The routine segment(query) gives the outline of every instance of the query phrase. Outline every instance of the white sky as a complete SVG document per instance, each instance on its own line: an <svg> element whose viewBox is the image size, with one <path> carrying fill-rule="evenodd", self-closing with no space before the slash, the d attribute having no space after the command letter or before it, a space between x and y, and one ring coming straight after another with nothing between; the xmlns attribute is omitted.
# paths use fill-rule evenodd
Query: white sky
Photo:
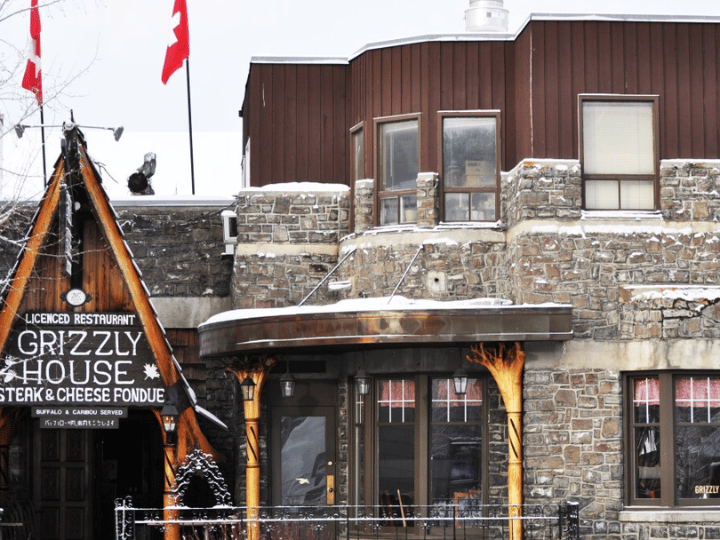
<svg viewBox="0 0 720 540"><path fill-rule="evenodd" d="M157 170L152 183L158 195L190 194L188 119L185 68L173 74L166 87L160 80L166 47L171 41L173 0L48 0L40 0L42 32L42 71L46 97L45 124L57 125L70 118L70 109L80 126L125 127L121 141L115 142L110 131L84 129L92 158L106 165L105 186L113 198L127 194L125 179L141 165L146 151L158 154ZM367 43L427 34L464 33L464 12L469 0L369 0L352 2L340 0L187 0L190 31L190 67L196 194L231 196L240 187L241 123L239 116L251 56L297 56L348 57ZM29 45L29 12L3 18L30 5L30 0L0 0L0 82L12 73L10 81L0 85L0 112L6 120L0 140L0 167L5 168L0 194L7 197L19 180L15 173L28 176L23 194L42 189L42 161L40 155L40 129L29 129L19 141L12 130L15 123L40 124L39 112L33 110L34 96L20 87ZM718 0L584 0L504 0L510 15L510 31L515 31L531 13L671 14L720 16ZM46 129L48 173L60 152L58 128Z"/></svg>

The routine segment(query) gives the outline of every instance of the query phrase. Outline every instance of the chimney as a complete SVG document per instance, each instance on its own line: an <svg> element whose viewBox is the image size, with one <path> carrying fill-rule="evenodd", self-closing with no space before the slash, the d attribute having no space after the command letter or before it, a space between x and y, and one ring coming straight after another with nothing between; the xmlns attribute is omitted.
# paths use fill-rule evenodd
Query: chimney
<svg viewBox="0 0 720 540"><path fill-rule="evenodd" d="M470 0L469 7L465 12L466 32L508 32L508 10L504 9L503 4L503 0Z"/></svg>

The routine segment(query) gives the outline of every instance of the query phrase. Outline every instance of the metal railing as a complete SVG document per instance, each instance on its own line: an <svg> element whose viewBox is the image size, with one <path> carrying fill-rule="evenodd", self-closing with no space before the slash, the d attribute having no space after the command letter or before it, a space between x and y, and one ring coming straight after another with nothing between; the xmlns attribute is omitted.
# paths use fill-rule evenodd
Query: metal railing
<svg viewBox="0 0 720 540"><path fill-rule="evenodd" d="M511 530L507 506L473 504L460 507L452 503L422 507L414 506L401 511L378 507L331 506L327 507L261 507L258 519L261 540L414 540L435 539L452 540L510 538ZM184 540L247 540L246 507L222 507L200 508L172 507L172 519L167 519L163 509L134 508L130 497L116 500L115 512L116 524L116 540L161 540L168 528L177 528L177 536ZM568 503L564 505L524 506L520 519L523 524L523 539L575 540L579 538L578 503Z"/></svg>

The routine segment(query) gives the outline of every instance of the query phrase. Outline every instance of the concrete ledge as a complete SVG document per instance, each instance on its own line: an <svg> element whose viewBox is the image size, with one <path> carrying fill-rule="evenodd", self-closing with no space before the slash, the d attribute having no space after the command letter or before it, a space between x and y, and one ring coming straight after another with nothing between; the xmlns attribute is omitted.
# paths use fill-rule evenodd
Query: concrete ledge
<svg viewBox="0 0 720 540"><path fill-rule="evenodd" d="M720 508L711 510L707 509L687 510L665 509L661 510L654 507L648 507L648 510L624 510L619 513L619 521L630 523L691 523L695 524L720 523Z"/></svg>
<svg viewBox="0 0 720 540"><path fill-rule="evenodd" d="M195 329L200 324L212 316L231 309L231 297L154 297L149 299L156 311L163 327L170 329Z"/></svg>
<svg viewBox="0 0 720 540"><path fill-rule="evenodd" d="M292 243L266 243L257 242L253 243L238 243L235 249L235 254L243 256L250 256L254 255L261 256L298 256L306 253L311 254L336 256L338 252L338 243L332 243L331 244L325 243L298 244Z"/></svg>

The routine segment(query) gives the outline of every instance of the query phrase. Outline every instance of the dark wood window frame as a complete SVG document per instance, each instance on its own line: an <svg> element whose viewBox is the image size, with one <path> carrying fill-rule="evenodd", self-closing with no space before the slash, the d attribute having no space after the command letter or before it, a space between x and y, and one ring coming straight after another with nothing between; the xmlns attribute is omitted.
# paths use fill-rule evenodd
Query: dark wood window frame
<svg viewBox="0 0 720 540"><path fill-rule="evenodd" d="M579 158L583 168L583 205L587 210L586 182L590 180L613 182L617 182L618 194L618 208L593 208L593 210L612 210L625 211L629 210L648 211L656 210L659 205L659 100L659 95L609 94L578 94L578 124ZM653 172L649 174L599 174L587 173L585 169L584 134L584 116L583 105L590 102L607 103L648 103L652 104ZM635 208L628 206L624 206L621 197L622 184L624 182L649 180L653 182L653 195L652 208Z"/></svg>
<svg viewBox="0 0 720 540"><path fill-rule="evenodd" d="M500 141L501 119L501 111L497 109L487 110L464 110L438 111L438 132L437 136L438 144L438 166L442 189L441 198L442 220L447 221L498 221L500 217L501 155ZM444 150L444 122L445 118L495 118L495 155L496 168L495 175L496 181L494 187L456 187L447 185L445 177ZM453 193L467 193L471 198L473 193L494 193L494 198L495 211L493 220L450 220L446 211L446 195Z"/></svg>
<svg viewBox="0 0 720 540"><path fill-rule="evenodd" d="M381 381L413 380L415 387L414 418L412 423L414 430L413 438L414 456L414 505L426 507L433 504L431 480L432 473L430 456L432 451L431 437L433 426L438 424L432 417L432 380L437 379L448 379L452 385L452 374L404 374L381 376L376 379L371 392L363 402L367 408L364 415L365 421L362 426L364 443L364 455L356 455L356 459L363 459L363 465L355 470L363 470L363 479L355 478L355 482L362 483L362 496L365 503L374 506L378 504L379 488L379 449L378 430L380 425L384 425L379 420L379 390ZM489 417L488 396L489 378L482 373L473 373L469 377L481 381L482 408L480 421L470 422L481 427L481 455L479 459L482 486L481 491L482 502L487 503L489 479L488 469L489 441Z"/></svg>
<svg viewBox="0 0 720 540"><path fill-rule="evenodd" d="M626 374L624 381L624 410L626 415L625 446L625 504L637 508L655 509L659 507L684 509L720 507L720 493L692 498L678 496L679 482L677 450L679 431L688 426L698 429L720 429L720 421L690 423L681 421L676 402L675 380L679 378L720 379L720 371L695 372L691 371L656 371ZM656 414L637 414L635 409L643 404L643 399L638 400L635 391L635 381L656 380L659 399ZM656 452L652 462L646 460L650 449ZM708 481L699 488L704 488L713 482ZM688 461L695 462L697 458L688 457ZM651 432L653 436L648 440L647 434ZM646 401L654 403L654 398Z"/></svg>
<svg viewBox="0 0 720 540"><path fill-rule="evenodd" d="M373 143L375 190L374 205L375 221L376 225L390 225L395 226L416 223L416 218L413 220L406 220L402 218L400 200L402 197L413 196L417 199L417 187L409 189L395 190L388 190L382 189L381 183L380 142L381 142L380 131L381 127L388 124L404 122L413 120L417 122L417 163L418 173L420 170L420 157L422 125L420 112L419 113L408 114L374 118L373 121ZM383 223L381 219L381 208L383 200L395 198L398 200L397 211L397 221L393 223ZM365 144L368 145L367 133L365 139Z"/></svg>

